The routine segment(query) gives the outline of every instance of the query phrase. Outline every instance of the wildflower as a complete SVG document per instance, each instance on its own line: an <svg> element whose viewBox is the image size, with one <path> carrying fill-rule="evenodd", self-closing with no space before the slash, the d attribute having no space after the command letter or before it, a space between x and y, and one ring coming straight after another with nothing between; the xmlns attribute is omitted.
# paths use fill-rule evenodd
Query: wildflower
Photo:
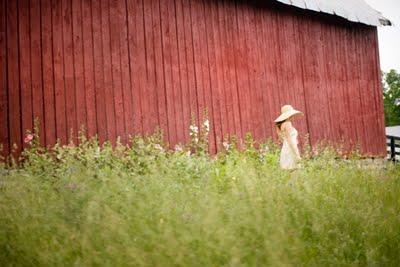
<svg viewBox="0 0 400 267"><path fill-rule="evenodd" d="M267 154L269 151L269 147L267 146L265 146L261 148L260 151L261 154Z"/></svg>
<svg viewBox="0 0 400 267"><path fill-rule="evenodd" d="M182 152L183 150L182 146L178 144L174 146L176 147L174 148L176 152Z"/></svg>
<svg viewBox="0 0 400 267"><path fill-rule="evenodd" d="M34 135L32 134L27 134L25 138L24 137L24 142L27 143L32 143L30 142L34 139Z"/></svg>
<svg viewBox="0 0 400 267"><path fill-rule="evenodd" d="M163 147L159 144L155 144L154 147L156 149L160 151L164 151Z"/></svg>
<svg viewBox="0 0 400 267"><path fill-rule="evenodd" d="M320 155L319 154L319 149L315 147L313 149L313 154L316 156Z"/></svg>
<svg viewBox="0 0 400 267"><path fill-rule="evenodd" d="M198 132L198 127L195 125L190 125L190 131L192 136L192 133L197 134Z"/></svg>
<svg viewBox="0 0 400 267"><path fill-rule="evenodd" d="M224 143L223 141L223 146L225 150L229 150L231 146L230 145L226 140Z"/></svg>
<svg viewBox="0 0 400 267"><path fill-rule="evenodd" d="M210 128L209 120L207 119L206 119L203 124L206 131L207 132L209 132Z"/></svg>
<svg viewBox="0 0 400 267"><path fill-rule="evenodd" d="M100 147L97 147L94 154L94 158L99 158L100 156Z"/></svg>

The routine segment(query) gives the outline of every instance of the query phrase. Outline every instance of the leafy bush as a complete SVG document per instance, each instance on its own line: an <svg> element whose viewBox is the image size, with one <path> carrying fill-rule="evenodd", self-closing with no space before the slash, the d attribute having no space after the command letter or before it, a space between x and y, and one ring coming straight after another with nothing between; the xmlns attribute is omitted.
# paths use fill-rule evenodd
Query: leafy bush
<svg viewBox="0 0 400 267"><path fill-rule="evenodd" d="M340 160L332 150L319 151L318 155L303 162L303 168L292 173L279 169L279 150L271 142L257 147L249 137L245 149L239 151L233 143L224 142L225 150L214 157L204 153L204 145L197 142L168 151L160 136L148 138L133 138L129 146L118 143L114 147L109 144L99 145L96 139L87 140L82 137L80 145L56 146L50 150L43 149L32 139L32 148L24 152L21 164L0 166L0 266L94 266L99 265L130 266L283 266L394 266L400 262L400 168L390 164L375 168L360 167L357 159Z"/></svg>
<svg viewBox="0 0 400 267"><path fill-rule="evenodd" d="M400 74L395 70L391 70L387 73L383 73L383 100L384 104L385 118L386 126L393 126L400 125Z"/></svg>

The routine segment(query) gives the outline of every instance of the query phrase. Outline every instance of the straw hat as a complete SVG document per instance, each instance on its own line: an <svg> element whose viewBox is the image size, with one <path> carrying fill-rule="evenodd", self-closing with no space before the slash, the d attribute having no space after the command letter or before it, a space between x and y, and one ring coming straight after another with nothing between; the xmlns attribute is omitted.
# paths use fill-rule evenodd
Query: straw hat
<svg viewBox="0 0 400 267"><path fill-rule="evenodd" d="M281 115L275 120L275 124L276 123L282 122L295 115L303 114L303 113L299 111L294 109L291 105L284 105L281 109Z"/></svg>

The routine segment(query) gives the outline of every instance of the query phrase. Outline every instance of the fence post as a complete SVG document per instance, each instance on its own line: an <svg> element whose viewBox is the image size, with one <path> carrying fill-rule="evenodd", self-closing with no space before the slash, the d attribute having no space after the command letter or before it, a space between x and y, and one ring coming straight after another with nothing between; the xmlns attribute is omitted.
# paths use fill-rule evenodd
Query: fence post
<svg viewBox="0 0 400 267"><path fill-rule="evenodd" d="M393 161L395 161L396 157L395 143L395 139L394 137L390 137L390 143L391 159Z"/></svg>

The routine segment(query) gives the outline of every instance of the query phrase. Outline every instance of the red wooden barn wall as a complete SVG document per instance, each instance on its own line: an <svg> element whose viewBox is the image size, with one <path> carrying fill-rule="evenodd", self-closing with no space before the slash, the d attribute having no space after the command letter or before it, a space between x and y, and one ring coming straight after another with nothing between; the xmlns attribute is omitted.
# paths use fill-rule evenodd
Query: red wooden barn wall
<svg viewBox="0 0 400 267"><path fill-rule="evenodd" d="M14 1L0 0L0 141L4 147L3 154L8 154L15 143L21 149L25 131L32 128L34 117L40 120L41 142L51 146L58 139L65 143L84 125L90 137L97 134L100 140L115 140L119 135L125 142L130 134L150 134L157 125L163 129L167 140L172 144L188 141L191 114L202 120L203 110L207 109L211 124L210 149L215 152L219 142L230 135L242 137L249 131L259 141L275 135L273 120L280 112L281 105L288 103L305 112L306 116L295 124L302 134L309 133L313 143L323 139L334 141L344 140L352 144L359 143L364 153L378 155L385 154L384 123L378 57L376 28L348 22L335 17L296 9L278 4L243 3L239 1L187 0L22 0Z"/></svg>

